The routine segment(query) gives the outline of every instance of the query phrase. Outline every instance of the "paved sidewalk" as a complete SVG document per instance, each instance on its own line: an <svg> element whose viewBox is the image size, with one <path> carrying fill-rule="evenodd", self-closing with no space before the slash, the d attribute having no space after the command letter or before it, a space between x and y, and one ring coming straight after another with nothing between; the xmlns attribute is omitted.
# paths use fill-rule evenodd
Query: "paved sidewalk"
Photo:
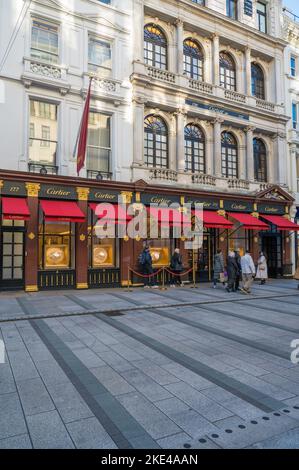
<svg viewBox="0 0 299 470"><path fill-rule="evenodd" d="M282 447L299 448L299 366L290 362L291 341L299 337L299 293L296 280L274 280L262 287L255 282L252 295L226 293L220 285L216 290L205 284L196 289L185 287L165 290L139 289L128 292L124 289L27 293L0 293L0 338L5 342L6 362L0 365L0 448L277 448Z"/></svg>

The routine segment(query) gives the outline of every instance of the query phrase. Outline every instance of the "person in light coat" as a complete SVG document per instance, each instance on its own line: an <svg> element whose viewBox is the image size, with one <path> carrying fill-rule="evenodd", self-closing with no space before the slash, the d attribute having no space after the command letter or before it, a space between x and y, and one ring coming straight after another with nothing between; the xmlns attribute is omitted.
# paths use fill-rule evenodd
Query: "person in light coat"
<svg viewBox="0 0 299 470"><path fill-rule="evenodd" d="M213 276L213 287L216 288L217 282L220 282L221 280L221 275L224 275L224 261L222 252L219 248L217 251L217 252L214 257L213 270L214 275Z"/></svg>
<svg viewBox="0 0 299 470"><path fill-rule="evenodd" d="M241 291L247 294L251 294L251 288L255 275L256 272L254 263L249 251L250 250L246 250L245 255L241 257L242 281L243 279L243 289L241 289Z"/></svg>
<svg viewBox="0 0 299 470"><path fill-rule="evenodd" d="M268 279L268 273L267 260L263 252L261 251L259 254L258 262L257 267L256 275L257 279L260 279L260 283L261 285L265 284L267 279Z"/></svg>

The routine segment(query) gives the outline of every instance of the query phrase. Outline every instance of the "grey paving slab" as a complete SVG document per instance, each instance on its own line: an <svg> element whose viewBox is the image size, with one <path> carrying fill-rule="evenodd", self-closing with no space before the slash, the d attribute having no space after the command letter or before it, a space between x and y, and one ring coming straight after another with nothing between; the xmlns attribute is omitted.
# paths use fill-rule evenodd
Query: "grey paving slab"
<svg viewBox="0 0 299 470"><path fill-rule="evenodd" d="M290 431L287 431L281 434L262 441L253 445L251 448L254 449L299 449L299 427Z"/></svg>
<svg viewBox="0 0 299 470"><path fill-rule="evenodd" d="M125 378L127 382L133 386L134 388L140 392L151 401L161 400L172 397L171 393L170 393L162 387L156 382L141 371L137 369L131 370L122 372L122 376Z"/></svg>
<svg viewBox="0 0 299 470"><path fill-rule="evenodd" d="M0 364L0 395L6 393L11 393L16 391L15 383L9 364L5 363L4 364Z"/></svg>
<svg viewBox="0 0 299 470"><path fill-rule="evenodd" d="M27 433L27 430L25 420L17 392L8 394L0 395L0 439L8 438L9 437Z"/></svg>
<svg viewBox="0 0 299 470"><path fill-rule="evenodd" d="M9 450L10 449L14 449L18 450L23 449L32 449L32 445L28 434L23 434L21 435L12 437L4 439L0 439L0 449L4 450L5 449Z"/></svg>
<svg viewBox="0 0 299 470"><path fill-rule="evenodd" d="M91 371L98 379L109 391L113 396L129 393L135 390L133 386L129 384L127 380L108 365L97 368L92 368Z"/></svg>
<svg viewBox="0 0 299 470"><path fill-rule="evenodd" d="M143 373L152 378L154 381L163 386L168 384L178 382L180 379L173 374L170 373L162 367L157 365L151 361L147 360L148 359L144 359L139 361L133 361L134 366L139 369L143 371Z"/></svg>
<svg viewBox="0 0 299 470"><path fill-rule="evenodd" d="M157 440L158 443L162 449L184 449L184 444L190 441L190 436L184 432L180 432L171 436Z"/></svg>
<svg viewBox="0 0 299 470"><path fill-rule="evenodd" d="M55 407L41 379L39 378L37 379L32 379L18 382L18 390L21 401L25 415L27 416L44 412L54 410Z"/></svg>
<svg viewBox="0 0 299 470"><path fill-rule="evenodd" d="M137 392L119 396L118 399L129 412L146 430L154 439L158 439L164 437L180 432L181 430L178 426L163 413L156 408L153 404L139 393Z"/></svg>
<svg viewBox="0 0 299 470"><path fill-rule="evenodd" d="M51 411L42 413L27 417L27 422L34 449L70 449L75 447L71 438L57 411Z"/></svg>
<svg viewBox="0 0 299 470"><path fill-rule="evenodd" d="M114 442L101 425L97 419L93 417L84 419L67 424L67 429L75 444L76 448L81 449L116 449L117 447Z"/></svg>

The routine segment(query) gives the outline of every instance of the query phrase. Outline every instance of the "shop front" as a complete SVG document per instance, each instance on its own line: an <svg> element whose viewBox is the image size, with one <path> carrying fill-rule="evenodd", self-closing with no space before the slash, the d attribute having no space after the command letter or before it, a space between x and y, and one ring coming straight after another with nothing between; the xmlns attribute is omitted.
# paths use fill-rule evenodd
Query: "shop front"
<svg viewBox="0 0 299 470"><path fill-rule="evenodd" d="M298 231L299 226L290 221L288 215L294 199L278 187L259 194L239 197L237 203L234 195L216 193L183 191L179 189L152 186L140 181L135 183L102 182L62 177L51 177L15 172L4 172L0 175L1 199L0 289L24 289L28 292L47 289L80 289L135 285L142 285L143 281L139 274L138 258L145 242L150 245L154 268L158 271L157 282L162 282L161 268L169 268L171 256L175 248L180 248L186 270L195 267L196 282L210 281L213 277L213 261L216 250L221 249L225 259L229 249L240 249L241 256L247 248L251 251L256 262L259 250L264 250L268 259L270 276L289 276L293 273L292 258L292 234ZM193 212L197 204L202 204L203 242L201 247L194 250L186 246L186 237L177 235L177 230L184 223L186 204ZM127 237L126 229L141 204L145 209L149 224L156 224L157 233L154 237L149 229L144 236ZM111 220L100 213L102 203L108 203L114 212ZM109 226L109 234L104 238L97 236L103 222ZM169 226L168 236L161 236L166 221ZM162 209L153 213L152 204L162 204ZM192 282L193 271L183 278ZM134 210L128 213L126 208L134 202ZM164 272L163 282L169 281L169 273ZM173 212L168 209L174 204L178 207ZM120 227L125 236L117 237Z"/></svg>

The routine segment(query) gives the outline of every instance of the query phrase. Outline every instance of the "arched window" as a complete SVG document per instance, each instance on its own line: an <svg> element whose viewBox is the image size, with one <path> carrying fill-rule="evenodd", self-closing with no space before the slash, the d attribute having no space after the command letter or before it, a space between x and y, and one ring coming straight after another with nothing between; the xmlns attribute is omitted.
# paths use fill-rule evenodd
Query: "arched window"
<svg viewBox="0 0 299 470"><path fill-rule="evenodd" d="M147 24L144 29L144 59L146 64L161 69L167 69L167 42L166 38L164 34L160 28L152 24Z"/></svg>
<svg viewBox="0 0 299 470"><path fill-rule="evenodd" d="M185 128L184 132L185 138L185 170L194 173L205 173L205 140L204 135L201 129L196 125L192 124L188 124Z"/></svg>
<svg viewBox="0 0 299 470"><path fill-rule="evenodd" d="M229 132L224 131L221 135L221 144L222 166L222 177L233 177L238 178L238 149L237 142L234 136Z"/></svg>
<svg viewBox="0 0 299 470"><path fill-rule="evenodd" d="M184 41L184 70L187 76L193 79L203 81L203 55L202 50L198 44L192 39L189 38Z"/></svg>
<svg viewBox="0 0 299 470"><path fill-rule="evenodd" d="M252 95L260 99L265 99L265 91L264 74L261 68L258 64L252 63L251 66L251 81Z"/></svg>
<svg viewBox="0 0 299 470"><path fill-rule="evenodd" d="M262 182L266 182L267 180L267 154L266 147L263 141L259 139L255 138L253 139L254 159L254 177L256 181Z"/></svg>
<svg viewBox="0 0 299 470"><path fill-rule="evenodd" d="M224 87L226 89L234 91L236 90L236 72L235 65L234 61L230 55L225 52L221 52L220 55L219 63L220 69L220 86Z"/></svg>
<svg viewBox="0 0 299 470"><path fill-rule="evenodd" d="M145 134L144 137L144 151L145 161L146 165L153 167L157 167L168 168L168 132L166 124L163 119L158 116L150 115L145 118L144 129Z"/></svg>

